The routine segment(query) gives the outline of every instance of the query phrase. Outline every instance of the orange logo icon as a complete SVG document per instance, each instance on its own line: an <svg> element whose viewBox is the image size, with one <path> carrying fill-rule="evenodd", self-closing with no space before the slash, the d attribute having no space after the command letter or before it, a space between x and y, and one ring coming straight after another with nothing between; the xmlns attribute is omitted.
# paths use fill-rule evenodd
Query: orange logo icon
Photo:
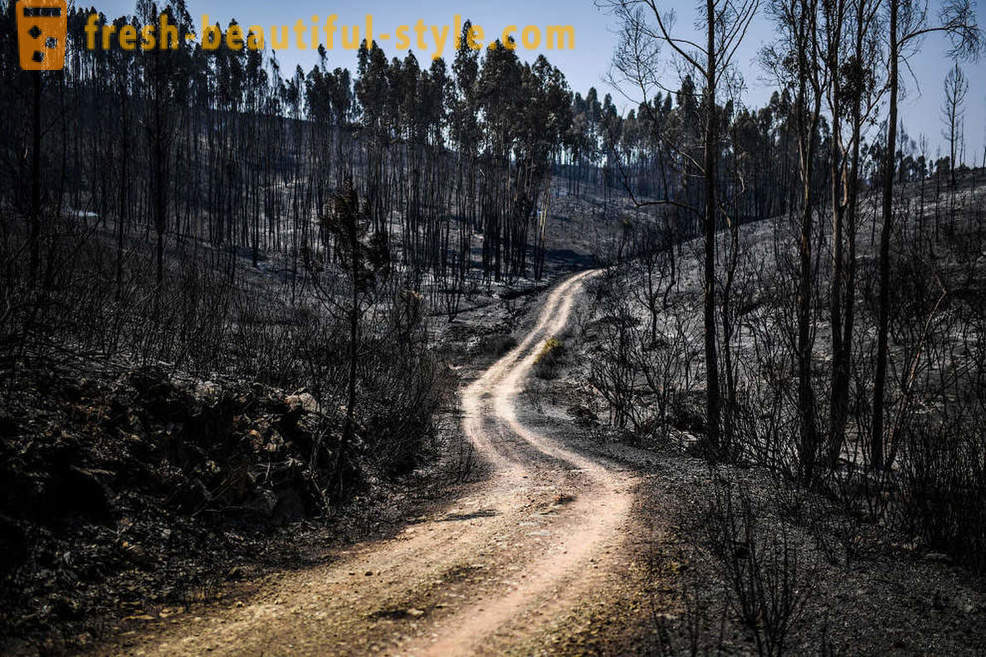
<svg viewBox="0 0 986 657"><path fill-rule="evenodd" d="M20 65L23 70L59 70L64 67L65 45L67 30L67 5L65 0L18 0L16 4L17 27Z"/></svg>

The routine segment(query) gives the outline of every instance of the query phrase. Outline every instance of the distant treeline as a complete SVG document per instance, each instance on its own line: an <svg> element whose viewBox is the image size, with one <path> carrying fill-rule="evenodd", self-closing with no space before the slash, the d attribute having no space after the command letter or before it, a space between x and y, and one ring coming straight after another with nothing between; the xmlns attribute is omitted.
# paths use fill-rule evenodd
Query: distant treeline
<svg viewBox="0 0 986 657"><path fill-rule="evenodd" d="M7 91L0 102L9 120L0 129L0 200L30 220L37 252L50 217L70 211L92 213L116 233L122 251L124 241L144 235L157 247L159 269L167 240L200 239L216 246L251 249L255 263L268 250L301 254L307 249L333 251L317 221L328 213L332 193L351 175L367 204L374 231L386 236L396 261L456 284L475 266L486 281L541 274L552 175L565 175L568 193L583 196L592 185L594 193L663 201L654 215L680 238L700 232L700 218L682 209L700 204L706 183L690 166L702 149L701 93L687 75L676 93L657 94L622 116L609 95L571 93L563 74L543 57L528 65L506 47L479 53L462 42L450 65L438 58L424 69L413 54L389 60L381 48L360 49L355 72L326 66L325 57L309 71L283 72L273 51L207 49L183 37L195 28L184 0L163 7L139 1L135 15L110 21L118 28L158 23L163 12L180 33L177 50L86 49L86 22L96 9L70 11L65 70L37 76L20 70L14 40L6 40L0 55L0 80ZM761 218L784 213L791 204L797 175L796 104L787 88L758 111L727 104L722 108L721 196L744 218ZM902 148L901 176L925 176L934 165ZM5 33L15 33L14 3L8 3L1 19ZM880 146L862 148L873 172L881 161ZM820 162L831 142L823 119ZM481 260L472 263L472 248L481 249Z"/></svg>

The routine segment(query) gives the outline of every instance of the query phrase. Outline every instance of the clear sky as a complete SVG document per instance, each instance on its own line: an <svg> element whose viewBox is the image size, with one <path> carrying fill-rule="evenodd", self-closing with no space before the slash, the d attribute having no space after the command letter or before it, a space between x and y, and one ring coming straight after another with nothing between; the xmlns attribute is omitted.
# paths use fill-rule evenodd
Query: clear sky
<svg viewBox="0 0 986 657"><path fill-rule="evenodd" d="M542 52L564 72L573 90L584 93L591 86L620 100L620 94L604 82L617 40L615 19L595 7L593 0L433 0L420 3L394 0L299 0L291 3L266 0L186 0L197 26L203 13L209 13L211 22L225 25L233 17L242 25L292 25L301 18L310 23L312 15L338 14L340 25L363 24L366 13L373 13L375 33L392 32L399 25L412 25L421 18L428 25L450 25L456 13L484 27L487 35L499 35L506 25L573 25L576 31L575 51L551 51L517 52L530 60ZM943 80L951 63L945 56L947 40L933 34L923 41L920 55L910 63L915 77L905 79L906 91L901 114L910 136L927 135L932 156L943 141L940 113ZM965 131L967 143L966 161L982 165L986 128L986 56L977 63L962 63L970 83L966 109ZM758 106L767 101L773 88L756 63L757 51L772 39L775 32L767 17L756 18L744 47L737 53L736 63L747 84L742 100L749 106ZM307 71L316 61L315 53L291 48L277 52L284 72L291 72L298 63ZM95 4L99 10L113 16L134 13L135 0L77 0L78 4ZM694 0L662 1L662 5L676 8L679 29L692 29L696 13ZM337 47L329 53L329 65L355 68L355 53ZM986 10L981 0L976 12L980 26L986 27ZM676 87L674 69L667 69L667 86ZM424 67L431 55L412 48ZM388 56L407 54L395 50L392 40L390 47L384 46ZM939 0L930 0L933 14Z"/></svg>

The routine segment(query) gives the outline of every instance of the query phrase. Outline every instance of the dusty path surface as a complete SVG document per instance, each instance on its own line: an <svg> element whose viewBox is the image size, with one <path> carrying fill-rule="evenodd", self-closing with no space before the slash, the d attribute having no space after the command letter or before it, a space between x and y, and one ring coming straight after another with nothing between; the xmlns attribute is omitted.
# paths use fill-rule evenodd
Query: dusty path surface
<svg viewBox="0 0 986 657"><path fill-rule="evenodd" d="M578 293L591 271L566 279L549 294L534 328L518 346L462 391L463 429L493 474L446 508L409 526L397 538L353 546L328 565L280 575L248 600L235 606L180 616L146 634L132 634L97 650L96 654L161 655L353 655L376 654L418 656L531 654L573 609L599 598L625 565L619 557L629 519L634 481L632 474L569 449L538 429L538 417L523 410L518 399L544 340L563 331Z"/></svg>

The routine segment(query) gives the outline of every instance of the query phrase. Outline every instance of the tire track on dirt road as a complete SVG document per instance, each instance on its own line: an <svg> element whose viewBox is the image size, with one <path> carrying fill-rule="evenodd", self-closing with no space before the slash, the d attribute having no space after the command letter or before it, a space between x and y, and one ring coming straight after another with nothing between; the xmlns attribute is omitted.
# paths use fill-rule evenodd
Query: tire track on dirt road
<svg viewBox="0 0 986 657"><path fill-rule="evenodd" d="M504 654L538 642L552 621L584 601L606 594L603 583L619 576L619 555L632 502L633 474L579 453L531 426L536 419L517 400L545 340L564 331L577 295L594 272L579 273L561 282L549 295L531 332L512 350L462 391L463 430L492 473L440 513L408 527L398 537L354 545L331 564L282 574L262 585L257 595L235 607L211 610L193 618L188 613L153 631L123 638L93 654L164 655L351 655L379 654L424 657Z"/></svg>

